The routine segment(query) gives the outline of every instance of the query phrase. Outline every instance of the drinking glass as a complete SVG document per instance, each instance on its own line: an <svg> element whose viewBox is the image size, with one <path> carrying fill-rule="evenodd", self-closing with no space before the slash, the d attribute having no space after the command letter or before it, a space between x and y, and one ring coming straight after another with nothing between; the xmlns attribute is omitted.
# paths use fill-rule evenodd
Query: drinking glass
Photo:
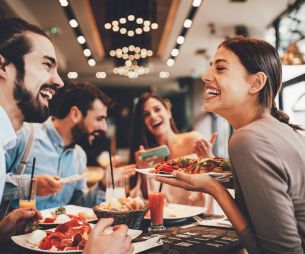
<svg viewBox="0 0 305 254"><path fill-rule="evenodd" d="M148 195L149 205L151 220L151 224L149 228L148 227L149 232L158 232L163 231L166 229L163 224L164 222L164 202L165 196L164 198L164 193L162 192L160 187L161 183L156 181L154 177L148 176L147 179Z"/></svg>
<svg viewBox="0 0 305 254"><path fill-rule="evenodd" d="M113 169L114 181L114 189L113 187L111 175L111 171L110 167L107 167L105 176L106 178L106 198L105 196L106 201L108 201L112 198L119 198L126 197L125 189L125 185L123 171L121 168L115 168Z"/></svg>
<svg viewBox="0 0 305 254"><path fill-rule="evenodd" d="M36 208L36 198L37 184L37 180L38 179L34 178L30 180L25 178L21 178L17 180L17 188L19 200L19 208ZM30 182L32 182L31 194L29 196L30 190Z"/></svg>

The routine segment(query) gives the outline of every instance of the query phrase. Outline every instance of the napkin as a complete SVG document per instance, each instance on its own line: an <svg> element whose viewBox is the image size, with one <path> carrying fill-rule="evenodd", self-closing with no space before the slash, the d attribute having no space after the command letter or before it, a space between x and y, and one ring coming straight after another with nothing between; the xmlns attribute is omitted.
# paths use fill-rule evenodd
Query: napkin
<svg viewBox="0 0 305 254"><path fill-rule="evenodd" d="M217 218L213 219L205 219L207 220L203 219L202 221L198 222L199 225L206 226L221 227L228 228L232 228L232 225L230 221L225 218Z"/></svg>
<svg viewBox="0 0 305 254"><path fill-rule="evenodd" d="M144 241L140 242L133 243L134 250L133 254L139 253L143 251L163 245L163 241L160 238L160 236L157 236Z"/></svg>

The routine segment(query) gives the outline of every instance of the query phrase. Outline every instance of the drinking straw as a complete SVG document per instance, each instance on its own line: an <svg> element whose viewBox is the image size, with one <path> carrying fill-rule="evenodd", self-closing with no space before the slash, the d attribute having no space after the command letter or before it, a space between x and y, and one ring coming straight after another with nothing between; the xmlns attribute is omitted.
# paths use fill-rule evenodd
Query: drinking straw
<svg viewBox="0 0 305 254"><path fill-rule="evenodd" d="M109 145L109 154L110 166L111 174L112 186L113 190L115 188L114 181L113 167L112 162L111 148Z"/></svg>
<svg viewBox="0 0 305 254"><path fill-rule="evenodd" d="M33 178L35 169L36 157L34 157L33 160L31 175L30 187L29 190L28 197L28 201L32 200L31 199L32 189L33 185L32 187L33 182Z"/></svg>
<svg viewBox="0 0 305 254"><path fill-rule="evenodd" d="M160 183L159 190L160 193L162 191L163 183ZM168 160L168 156L166 156L165 159L166 162Z"/></svg>

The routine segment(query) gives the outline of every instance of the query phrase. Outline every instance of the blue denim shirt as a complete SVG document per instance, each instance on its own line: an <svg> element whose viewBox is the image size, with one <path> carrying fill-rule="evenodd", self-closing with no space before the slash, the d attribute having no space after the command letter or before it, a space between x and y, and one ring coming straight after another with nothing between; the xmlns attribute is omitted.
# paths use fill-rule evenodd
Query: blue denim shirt
<svg viewBox="0 0 305 254"><path fill-rule="evenodd" d="M20 176L13 175L14 171L17 169L30 134L30 124L25 123L22 129L17 133L18 139L16 147L7 151L6 155L7 177L7 181L16 184L15 180L19 177L25 177L30 178L33 158L36 156L35 175L47 174L48 175L59 176L63 178L82 173L85 171L87 158L85 152L80 146L76 145L65 149L63 140L55 128L50 117L47 121L41 124L34 124L35 133L35 137L30 155L25 170L24 175ZM96 185L89 192L85 180L79 180L81 181L65 184L63 185L60 192L46 196L37 196L37 203L36 205L38 209L45 209L69 204L73 204L91 207L104 201L105 193Z"/></svg>

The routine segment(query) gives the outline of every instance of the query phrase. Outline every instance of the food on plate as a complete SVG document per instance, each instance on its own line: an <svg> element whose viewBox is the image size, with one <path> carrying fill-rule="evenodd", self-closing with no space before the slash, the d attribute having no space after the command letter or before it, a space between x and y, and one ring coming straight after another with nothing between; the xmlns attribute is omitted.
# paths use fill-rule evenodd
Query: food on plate
<svg viewBox="0 0 305 254"><path fill-rule="evenodd" d="M45 231L38 229L39 230L34 230L29 237L27 241L29 243L33 245L37 245L38 246L42 240L44 238L48 235L47 234Z"/></svg>
<svg viewBox="0 0 305 254"><path fill-rule="evenodd" d="M91 219L93 219L84 212L79 212L77 215L67 214L66 208L62 206L58 208L53 212L52 213L52 217L47 217L42 220L41 223L60 224L67 222L73 219L77 219L86 221L86 220Z"/></svg>
<svg viewBox="0 0 305 254"><path fill-rule="evenodd" d="M60 251L63 250L83 250L88 238L88 236L91 230L91 226L86 222L82 220L74 219L62 224L58 225L55 230L56 231L46 230L45 231L39 230L33 231L28 240L28 242L38 247L39 249L44 250ZM45 235L42 233L44 231Z"/></svg>
<svg viewBox="0 0 305 254"><path fill-rule="evenodd" d="M161 174L171 174L174 170L182 171L189 174L194 174L214 172L221 173L230 171L230 165L229 161L224 159L220 157L216 157L212 158L201 158L197 159L183 158L179 158L171 160L158 163L155 167L155 169L151 170L150 173Z"/></svg>
<svg viewBox="0 0 305 254"><path fill-rule="evenodd" d="M71 220L71 218L65 214L61 214L57 216L56 217L54 221L54 223L59 224L61 224L67 222Z"/></svg>
<svg viewBox="0 0 305 254"><path fill-rule="evenodd" d="M96 208L101 210L110 211L130 211L141 210L146 209L146 206L144 202L141 198L138 197L134 198L129 197L125 198L126 197L122 198L118 198L120 199L112 198L111 197L110 201L105 202L97 206Z"/></svg>

